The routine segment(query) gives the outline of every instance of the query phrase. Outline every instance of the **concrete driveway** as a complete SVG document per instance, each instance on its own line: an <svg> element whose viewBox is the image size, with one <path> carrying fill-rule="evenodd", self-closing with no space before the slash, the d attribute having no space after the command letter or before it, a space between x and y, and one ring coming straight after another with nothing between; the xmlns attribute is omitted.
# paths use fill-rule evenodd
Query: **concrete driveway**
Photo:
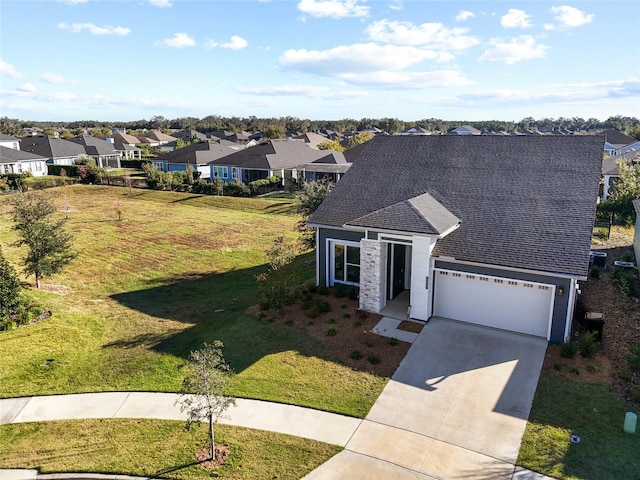
<svg viewBox="0 0 640 480"><path fill-rule="evenodd" d="M456 479L523 479L544 478L532 472L518 470L514 467L535 391L547 345L545 340L433 317L426 325L370 412L347 444L345 450L309 474L307 480L332 479L429 479L433 478Z"/></svg>

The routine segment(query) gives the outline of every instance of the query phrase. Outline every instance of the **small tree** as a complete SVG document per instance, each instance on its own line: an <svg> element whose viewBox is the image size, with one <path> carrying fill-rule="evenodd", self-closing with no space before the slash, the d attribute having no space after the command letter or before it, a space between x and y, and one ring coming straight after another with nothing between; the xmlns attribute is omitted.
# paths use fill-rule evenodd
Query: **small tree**
<svg viewBox="0 0 640 480"><path fill-rule="evenodd" d="M344 146L341 145L339 141L335 140L328 140L319 144L318 145L318 149L321 150L334 150L338 152L342 152L346 150Z"/></svg>
<svg viewBox="0 0 640 480"><path fill-rule="evenodd" d="M54 220L50 217L55 213L56 207L52 201L39 192L16 194L12 200L13 209L11 215L14 222L13 229L17 231L20 238L15 242L15 246L27 245L28 253L23 260L24 272L28 275L35 274L36 287L40 288L41 278L57 273L78 255L71 250L71 236L64 228L65 219Z"/></svg>
<svg viewBox="0 0 640 480"><path fill-rule="evenodd" d="M9 316L16 313L21 303L21 286L19 278L14 268L5 258L1 246L0 248L0 326L4 325L4 323Z"/></svg>
<svg viewBox="0 0 640 480"><path fill-rule="evenodd" d="M217 340L210 344L205 342L202 349L190 352L188 370L179 394L180 396L176 403L180 404L181 412L187 412L188 417L184 428L189 429L194 423L199 425L201 421L207 419L209 426L210 454L213 461L215 457L215 443L214 424L229 406L235 405L235 399L228 394L230 380L233 375L232 369L225 361L222 353L223 343Z"/></svg>
<svg viewBox="0 0 640 480"><path fill-rule="evenodd" d="M291 241L287 241L284 237L280 236L275 239L272 245L266 252L269 260L269 270L257 276L259 284L258 289L258 295L261 301L266 303L271 307L280 307L286 300L289 296L291 289L296 282L297 278L297 273L293 261L299 250L298 245Z"/></svg>
<svg viewBox="0 0 640 480"><path fill-rule="evenodd" d="M300 191L295 195L299 203L297 207L298 212L302 215L302 219L298 224L298 230L300 233L300 240L306 247L311 248L314 246L315 242L314 230L306 225L311 215L315 212L322 202L330 192L334 185L332 181L322 180L319 181L303 182Z"/></svg>

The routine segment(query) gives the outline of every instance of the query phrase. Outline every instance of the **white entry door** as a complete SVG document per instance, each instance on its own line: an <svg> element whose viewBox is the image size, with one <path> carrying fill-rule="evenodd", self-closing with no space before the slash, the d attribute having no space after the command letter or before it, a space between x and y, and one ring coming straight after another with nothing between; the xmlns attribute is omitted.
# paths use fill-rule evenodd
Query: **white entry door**
<svg viewBox="0 0 640 480"><path fill-rule="evenodd" d="M467 322L546 338L548 340L550 336L553 302L556 287L552 285L447 270L437 269L433 272L435 277L434 290L434 315Z"/></svg>

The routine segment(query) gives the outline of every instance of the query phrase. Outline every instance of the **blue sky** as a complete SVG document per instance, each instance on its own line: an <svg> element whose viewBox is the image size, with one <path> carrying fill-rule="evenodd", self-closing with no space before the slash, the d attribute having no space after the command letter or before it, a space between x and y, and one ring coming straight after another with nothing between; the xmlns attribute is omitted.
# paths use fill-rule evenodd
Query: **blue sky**
<svg viewBox="0 0 640 480"><path fill-rule="evenodd" d="M640 117L640 45L638 41L640 1L540 1L280 0L249 1L125 0L0 0L0 115L27 120L79 120L128 121L163 116L167 118L217 116L293 117L326 120L392 117L407 121L431 118L450 120L520 120L525 117L576 117L604 119L616 115Z"/></svg>

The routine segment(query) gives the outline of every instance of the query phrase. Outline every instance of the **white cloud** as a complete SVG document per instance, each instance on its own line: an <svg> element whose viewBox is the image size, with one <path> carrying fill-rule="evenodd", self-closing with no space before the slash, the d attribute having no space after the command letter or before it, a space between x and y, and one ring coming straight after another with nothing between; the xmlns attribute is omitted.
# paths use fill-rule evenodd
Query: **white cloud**
<svg viewBox="0 0 640 480"><path fill-rule="evenodd" d="M274 87L237 87L236 91L247 94L273 96L303 96L318 99L339 99L361 97L369 94L365 91L340 91L326 87L295 85L283 85Z"/></svg>
<svg viewBox="0 0 640 480"><path fill-rule="evenodd" d="M458 22L463 22L475 17L475 15L473 12L465 10L461 10L454 19Z"/></svg>
<svg viewBox="0 0 640 480"><path fill-rule="evenodd" d="M172 6L171 0L149 0L149 4L156 7L163 8L167 8Z"/></svg>
<svg viewBox="0 0 640 480"><path fill-rule="evenodd" d="M586 13L574 7L568 6L557 6L555 7L551 7L550 11L554 16L556 20L560 25L561 28L572 28L581 26L592 22L596 15ZM553 29L552 25L546 25L545 28L549 29Z"/></svg>
<svg viewBox="0 0 640 480"><path fill-rule="evenodd" d="M391 4L389 6L390 9L395 11L399 11L403 10L404 6L403 4L403 0L393 0Z"/></svg>
<svg viewBox="0 0 640 480"><path fill-rule="evenodd" d="M340 46L324 51L300 49L286 51L279 59L281 65L286 68L330 76L350 72L368 72L389 70L393 71L400 70L427 60L441 60L442 53L411 46L380 45L372 43L367 44L355 44L347 46Z"/></svg>
<svg viewBox="0 0 640 480"><path fill-rule="evenodd" d="M370 39L378 42L391 43L399 45L416 45L427 46L442 50L461 50L466 49L479 43L478 39L472 36L467 35L468 29L459 27L450 29L440 23L425 23L418 25L408 22L403 22L384 20L374 22L367 27L367 33Z"/></svg>
<svg viewBox="0 0 640 480"><path fill-rule="evenodd" d="M507 14L501 17L500 23L503 27L508 28L529 28L533 26L529 19L530 19L529 15L525 11L516 9L509 9Z"/></svg>
<svg viewBox="0 0 640 480"><path fill-rule="evenodd" d="M248 41L243 38L237 35L233 35L230 40L230 42L224 43L220 45L223 48L234 50L240 50L248 46Z"/></svg>
<svg viewBox="0 0 640 480"><path fill-rule="evenodd" d="M196 44L195 40L186 33L175 33L173 37L166 39L161 42L161 44L174 48L194 47Z"/></svg>
<svg viewBox="0 0 640 480"><path fill-rule="evenodd" d="M65 83L66 81L65 77L61 75L49 72L44 72L40 77L40 79L47 83L57 84L60 83Z"/></svg>
<svg viewBox="0 0 640 480"><path fill-rule="evenodd" d="M32 93L37 91L37 88L32 84L30 83L26 83L16 88L17 91L23 92Z"/></svg>
<svg viewBox="0 0 640 480"><path fill-rule="evenodd" d="M479 57L478 61L483 62L499 62L507 64L513 64L521 61L544 57L549 47L541 44L537 44L535 39L531 36L527 35L523 35L504 42L493 38L490 42L492 46L488 49Z"/></svg>
<svg viewBox="0 0 640 480"><path fill-rule="evenodd" d="M10 77L17 78L21 77L21 73L16 70L13 65L6 62L1 59L0 60L0 76L6 76Z"/></svg>
<svg viewBox="0 0 640 480"><path fill-rule="evenodd" d="M345 81L357 85L365 85L375 87L393 87L407 89L415 89L465 86L473 84L473 82L456 70L437 70L426 72L396 72L380 71L369 74L351 73L345 74L340 77Z"/></svg>
<svg viewBox="0 0 640 480"><path fill-rule="evenodd" d="M65 30L69 30L74 33L78 33L84 30L88 30L93 35L114 35L123 36L128 35L132 30L128 28L119 26L115 27L109 26L98 26L92 23L77 23L69 24L62 22L58 23L58 28Z"/></svg>
<svg viewBox="0 0 640 480"><path fill-rule="evenodd" d="M298 10L315 18L325 17L336 18L334 19L349 17L366 17L369 13L369 7L360 4L360 0L300 0L297 6Z"/></svg>

